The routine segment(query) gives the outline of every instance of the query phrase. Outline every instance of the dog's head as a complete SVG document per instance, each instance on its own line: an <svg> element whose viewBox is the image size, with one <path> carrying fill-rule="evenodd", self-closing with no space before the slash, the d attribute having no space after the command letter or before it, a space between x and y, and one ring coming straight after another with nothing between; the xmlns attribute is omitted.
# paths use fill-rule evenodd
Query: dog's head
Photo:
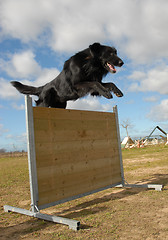
<svg viewBox="0 0 168 240"><path fill-rule="evenodd" d="M115 66L120 67L125 63L117 56L117 50L113 47L106 46L102 45L99 43L95 43L89 46L90 52L92 56L92 57L97 58L101 61L102 65L107 71L112 73L116 73L116 71Z"/></svg>

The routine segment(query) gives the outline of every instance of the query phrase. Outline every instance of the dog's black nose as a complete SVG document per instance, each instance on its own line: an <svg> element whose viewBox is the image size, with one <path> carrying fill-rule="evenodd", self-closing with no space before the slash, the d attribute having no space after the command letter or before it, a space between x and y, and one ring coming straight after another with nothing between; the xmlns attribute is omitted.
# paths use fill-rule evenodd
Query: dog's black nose
<svg viewBox="0 0 168 240"><path fill-rule="evenodd" d="M121 60L119 60L118 65L120 67L125 63Z"/></svg>

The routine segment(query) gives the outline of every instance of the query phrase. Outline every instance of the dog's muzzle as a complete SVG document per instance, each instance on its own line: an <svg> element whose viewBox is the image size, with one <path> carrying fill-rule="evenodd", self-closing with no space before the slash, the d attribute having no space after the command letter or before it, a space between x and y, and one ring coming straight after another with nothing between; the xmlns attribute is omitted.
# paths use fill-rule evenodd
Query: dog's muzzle
<svg viewBox="0 0 168 240"><path fill-rule="evenodd" d="M121 66L125 63L121 60L120 59L117 66L121 67Z"/></svg>
<svg viewBox="0 0 168 240"><path fill-rule="evenodd" d="M116 62L115 61L114 65L108 62L106 62L105 67L108 71L112 73L116 73L117 70L116 70L115 66L120 67L125 63L121 60L120 60Z"/></svg>

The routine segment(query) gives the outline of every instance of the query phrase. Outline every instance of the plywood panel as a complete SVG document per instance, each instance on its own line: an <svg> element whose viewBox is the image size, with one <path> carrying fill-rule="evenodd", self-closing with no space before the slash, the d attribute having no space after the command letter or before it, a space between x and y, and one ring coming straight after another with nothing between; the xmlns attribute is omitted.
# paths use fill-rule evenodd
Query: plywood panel
<svg viewBox="0 0 168 240"><path fill-rule="evenodd" d="M37 108L33 108L34 118L35 146L39 197L39 206L91 191L116 183L121 182L121 176L117 135L115 117L114 113L93 112L87 111L68 110L47 108Z"/></svg>

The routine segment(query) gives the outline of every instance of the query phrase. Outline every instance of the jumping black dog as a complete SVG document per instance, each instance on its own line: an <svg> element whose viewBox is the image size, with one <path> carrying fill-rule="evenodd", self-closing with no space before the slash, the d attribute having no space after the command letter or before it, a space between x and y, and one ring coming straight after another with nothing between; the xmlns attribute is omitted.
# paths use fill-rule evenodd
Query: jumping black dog
<svg viewBox="0 0 168 240"><path fill-rule="evenodd" d="M115 66L121 67L124 63L117 55L117 50L113 47L106 46L99 43L94 43L84 50L79 52L66 61L64 64L63 70L60 73L55 79L48 83L43 86L38 87L28 86L16 81L12 81L11 84L21 93L29 95L35 95L40 98L36 101L36 106L47 107L62 108L66 108L67 102L69 100L76 100L88 94L99 96L103 96L109 99L112 98L112 91L117 97L122 97L123 93L118 89L114 83L102 83L102 78L106 76L108 72L116 73Z"/></svg>

